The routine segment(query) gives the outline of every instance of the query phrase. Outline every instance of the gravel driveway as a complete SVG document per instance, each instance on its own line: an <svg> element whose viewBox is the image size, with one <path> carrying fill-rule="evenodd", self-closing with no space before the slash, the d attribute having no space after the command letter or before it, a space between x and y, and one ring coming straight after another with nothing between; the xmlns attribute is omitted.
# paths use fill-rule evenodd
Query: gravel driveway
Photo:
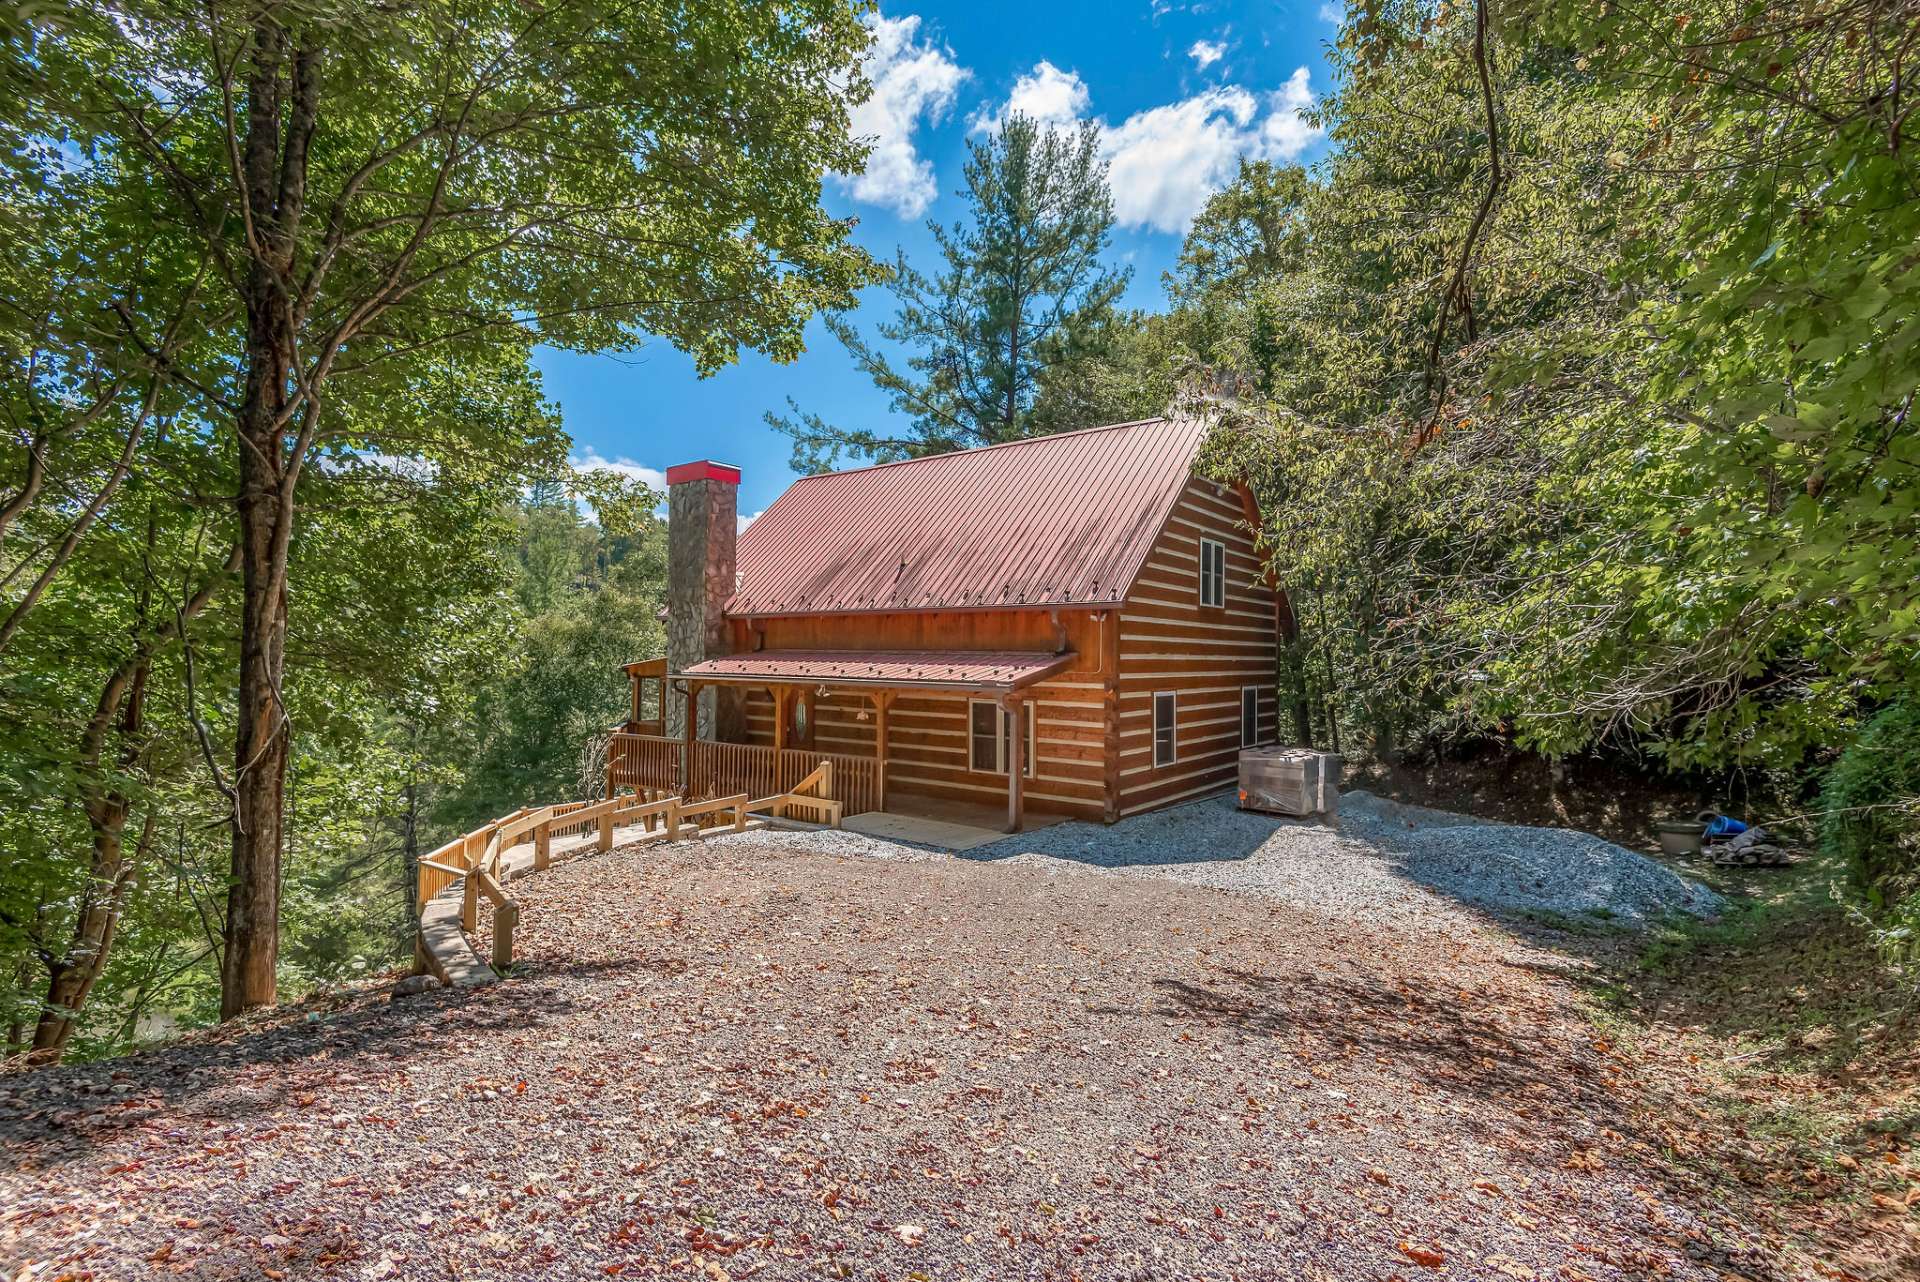
<svg viewBox="0 0 1920 1282"><path fill-rule="evenodd" d="M1688 1254L1707 1234L1665 1185L1633 1123L1623 1062L1581 1017L1571 988L1486 938L1331 917L1324 911L1159 879L965 861L850 858L729 840L582 857L521 883L524 962L505 984L395 1003L361 996L318 1015L216 1033L119 1062L0 1078L0 1265L107 1278L973 1278L1707 1278Z"/></svg>
<svg viewBox="0 0 1920 1282"><path fill-rule="evenodd" d="M1357 790L1343 795L1338 826L1241 811L1229 794L1130 818L1110 826L1073 822L1045 828L952 856L969 861L1055 864L1157 877L1257 895L1354 921L1470 930L1484 919L1475 908L1501 916L1584 918L1636 927L1672 913L1712 914L1719 907L1719 896L1654 859L1580 831L1496 823L1393 802ZM945 853L845 831L762 832L709 840L893 859L945 858Z"/></svg>

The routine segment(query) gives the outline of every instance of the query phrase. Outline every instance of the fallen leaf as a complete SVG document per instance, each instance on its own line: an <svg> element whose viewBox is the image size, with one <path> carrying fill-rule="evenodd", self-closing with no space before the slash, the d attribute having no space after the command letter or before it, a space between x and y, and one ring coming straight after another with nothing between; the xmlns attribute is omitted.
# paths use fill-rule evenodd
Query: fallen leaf
<svg viewBox="0 0 1920 1282"><path fill-rule="evenodd" d="M1400 1252L1413 1262L1423 1267L1437 1269L1445 1265L1446 1257L1438 1248L1427 1247L1406 1241L1402 1241L1397 1244Z"/></svg>

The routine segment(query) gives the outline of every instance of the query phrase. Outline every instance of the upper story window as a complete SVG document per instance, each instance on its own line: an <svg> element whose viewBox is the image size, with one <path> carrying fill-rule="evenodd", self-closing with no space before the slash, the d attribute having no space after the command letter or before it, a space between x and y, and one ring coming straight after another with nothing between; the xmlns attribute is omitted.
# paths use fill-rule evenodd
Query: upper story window
<svg viewBox="0 0 1920 1282"><path fill-rule="evenodd" d="M1202 607L1220 607L1225 605L1225 544L1219 541L1203 538L1199 542L1199 600Z"/></svg>

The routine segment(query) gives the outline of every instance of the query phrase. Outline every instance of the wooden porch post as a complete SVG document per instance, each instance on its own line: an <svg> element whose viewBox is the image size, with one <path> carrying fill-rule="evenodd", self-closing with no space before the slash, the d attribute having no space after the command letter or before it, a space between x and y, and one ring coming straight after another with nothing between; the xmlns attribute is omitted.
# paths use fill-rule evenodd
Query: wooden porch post
<svg viewBox="0 0 1920 1282"><path fill-rule="evenodd" d="M774 755L772 767L773 781L771 791L784 794L788 787L784 758L784 751L786 747L791 687L774 685L767 687L774 701Z"/></svg>
<svg viewBox="0 0 1920 1282"><path fill-rule="evenodd" d="M1122 795L1119 669L1119 640L1121 617L1118 610L1101 612L1098 616L1100 631L1100 665L1103 676L1103 706L1102 765L1103 820L1111 825L1120 817Z"/></svg>
<svg viewBox="0 0 1920 1282"><path fill-rule="evenodd" d="M1001 702L1009 721L1008 764L1008 816L1007 833L1022 832L1024 821L1025 726L1024 719L1024 704L1018 697L1008 696Z"/></svg>
<svg viewBox="0 0 1920 1282"><path fill-rule="evenodd" d="M895 696L893 691L875 691L871 696L875 710L875 772L876 808L882 811L886 809L887 793L887 762L889 747L889 710Z"/></svg>
<svg viewBox="0 0 1920 1282"><path fill-rule="evenodd" d="M694 775L695 765L695 752L694 747L697 737L699 684L690 680L686 683L682 780L682 795L692 801L696 794Z"/></svg>

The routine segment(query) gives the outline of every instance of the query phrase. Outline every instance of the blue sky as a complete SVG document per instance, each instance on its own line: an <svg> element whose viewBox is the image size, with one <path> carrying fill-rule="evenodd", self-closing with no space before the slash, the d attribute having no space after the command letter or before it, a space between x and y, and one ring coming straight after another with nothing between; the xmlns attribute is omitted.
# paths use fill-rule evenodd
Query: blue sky
<svg viewBox="0 0 1920 1282"><path fill-rule="evenodd" d="M1161 274L1176 258L1183 230L1207 193L1229 178L1240 155L1312 161L1325 145L1297 113L1328 89L1323 46L1335 36L1340 9L1324 0L1047 0L885 0L870 22L876 36L867 69L877 92L855 117L856 131L875 140L865 175L828 181L825 198L831 212L858 217L857 239L883 261L903 247L914 264L932 274L939 264L925 221L952 223L965 211L957 195L968 142L1011 106L1049 120L1096 120L1110 164L1118 221L1111 254L1134 269L1127 304L1152 310L1162 304ZM544 350L539 359L548 395L561 406L578 462L611 464L655 483L666 466L702 457L742 466L741 515L763 510L792 480L788 439L764 425L764 412L784 409L787 397L834 422L852 426L883 426L889 413L885 398L854 368L843 348L815 321L804 356L784 367L752 354L712 378L698 379L689 360L665 342L649 342L628 354L588 356ZM867 293L854 319L866 330L892 312L891 296L877 288Z"/></svg>

